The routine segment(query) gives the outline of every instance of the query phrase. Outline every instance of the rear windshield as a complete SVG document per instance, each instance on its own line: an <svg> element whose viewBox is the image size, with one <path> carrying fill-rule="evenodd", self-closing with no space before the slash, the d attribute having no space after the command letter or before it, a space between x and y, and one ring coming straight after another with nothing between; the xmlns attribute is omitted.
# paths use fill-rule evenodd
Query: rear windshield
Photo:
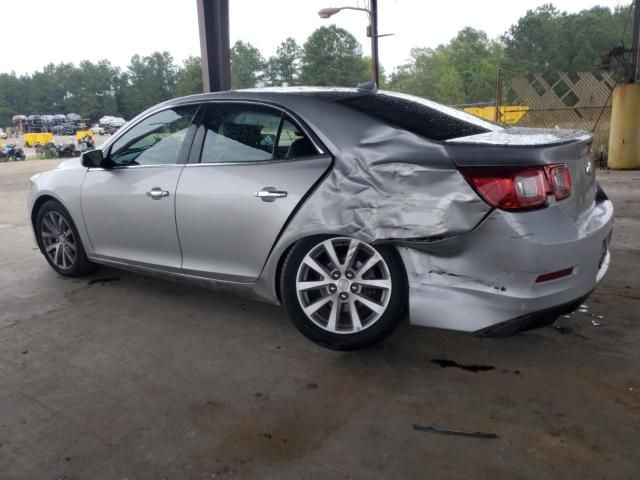
<svg viewBox="0 0 640 480"><path fill-rule="evenodd" d="M380 92L375 94L358 96L340 100L336 102L376 118L391 125L430 139L439 141L479 134L502 129L498 126L467 113L417 97L391 92Z"/></svg>

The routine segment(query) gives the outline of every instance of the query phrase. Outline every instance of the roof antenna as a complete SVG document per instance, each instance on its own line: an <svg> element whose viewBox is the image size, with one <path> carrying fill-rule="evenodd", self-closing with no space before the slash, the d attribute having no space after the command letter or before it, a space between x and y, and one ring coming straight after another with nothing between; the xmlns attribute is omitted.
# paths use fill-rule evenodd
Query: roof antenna
<svg viewBox="0 0 640 480"><path fill-rule="evenodd" d="M356 87L358 91L375 92L377 91L377 86L375 81L371 80L368 81L360 84Z"/></svg>

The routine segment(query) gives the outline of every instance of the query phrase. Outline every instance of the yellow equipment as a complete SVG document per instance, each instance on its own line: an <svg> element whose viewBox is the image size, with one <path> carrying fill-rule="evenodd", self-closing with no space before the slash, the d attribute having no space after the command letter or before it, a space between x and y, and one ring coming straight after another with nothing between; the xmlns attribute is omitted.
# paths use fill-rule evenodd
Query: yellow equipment
<svg viewBox="0 0 640 480"><path fill-rule="evenodd" d="M53 133L25 133L23 137L25 147L29 148L35 146L35 144L39 143L43 145L49 142L53 141Z"/></svg>
<svg viewBox="0 0 640 480"><path fill-rule="evenodd" d="M640 169L640 114L640 83L618 84L614 90L613 97L609 145L608 167L614 169Z"/></svg>
<svg viewBox="0 0 640 480"><path fill-rule="evenodd" d="M529 107L525 105L509 105L507 106L500 106L500 123L505 124L515 124L526 114L529 109ZM482 107L465 107L464 111L490 121L495 121L495 106L486 106Z"/></svg>
<svg viewBox="0 0 640 480"><path fill-rule="evenodd" d="M80 130L76 132L76 137L77 141L81 141L87 136L89 136L93 141L94 137L94 133L90 130Z"/></svg>

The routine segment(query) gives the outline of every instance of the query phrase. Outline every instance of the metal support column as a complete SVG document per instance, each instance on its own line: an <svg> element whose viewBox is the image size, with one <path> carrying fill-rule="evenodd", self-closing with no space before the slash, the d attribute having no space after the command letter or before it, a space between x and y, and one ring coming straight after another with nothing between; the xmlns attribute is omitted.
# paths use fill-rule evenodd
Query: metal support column
<svg viewBox="0 0 640 480"><path fill-rule="evenodd" d="M630 83L636 83L640 82L640 14L639 1L637 0L635 2L633 32L631 68L631 74Z"/></svg>
<svg viewBox="0 0 640 480"><path fill-rule="evenodd" d="M371 46L371 61L372 79L375 83L379 87L379 66L378 43L378 13L377 0L370 0L370 24Z"/></svg>
<svg viewBox="0 0 640 480"><path fill-rule="evenodd" d="M230 51L229 28L229 0L196 0L197 4L199 33L200 33L201 58L204 92L210 92L221 91L230 89Z"/></svg>

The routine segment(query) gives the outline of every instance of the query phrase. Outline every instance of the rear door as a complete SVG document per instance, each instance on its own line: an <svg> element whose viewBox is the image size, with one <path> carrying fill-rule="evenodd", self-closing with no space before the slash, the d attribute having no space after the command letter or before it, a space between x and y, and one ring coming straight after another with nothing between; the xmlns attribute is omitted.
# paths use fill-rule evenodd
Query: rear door
<svg viewBox="0 0 640 480"><path fill-rule="evenodd" d="M309 135L289 115L274 107L254 103L236 102L214 102L209 105L196 135L189 162L185 167L179 181L176 198L176 217L183 258L182 269L186 273L239 282L252 282L258 278L271 249L279 234L297 205L331 165L332 157L323 153Z"/></svg>

